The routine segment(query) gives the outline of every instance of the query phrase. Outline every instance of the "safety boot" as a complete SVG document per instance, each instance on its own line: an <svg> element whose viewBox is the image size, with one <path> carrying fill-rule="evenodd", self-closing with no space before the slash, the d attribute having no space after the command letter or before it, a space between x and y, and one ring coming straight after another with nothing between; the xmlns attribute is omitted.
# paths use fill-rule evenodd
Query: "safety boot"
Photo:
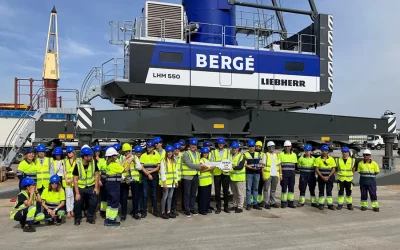
<svg viewBox="0 0 400 250"><path fill-rule="evenodd" d="M318 206L319 210L324 210L324 205L320 205Z"/></svg>
<svg viewBox="0 0 400 250"><path fill-rule="evenodd" d="M338 205L337 208L337 210L341 210L343 206L344 205Z"/></svg>
<svg viewBox="0 0 400 250"><path fill-rule="evenodd" d="M235 213L242 213L243 211L243 209L241 208L237 208L239 209L235 210Z"/></svg>
<svg viewBox="0 0 400 250"><path fill-rule="evenodd" d="M120 222L118 222L115 220L108 220L107 223L105 221L105 226L120 226Z"/></svg>
<svg viewBox="0 0 400 250"><path fill-rule="evenodd" d="M102 219L105 219L106 217L106 212L104 211L100 211L100 215Z"/></svg>
<svg viewBox="0 0 400 250"><path fill-rule="evenodd" d="M221 207L219 206L217 206L217 208L215 212L215 214L220 214L221 212Z"/></svg>
<svg viewBox="0 0 400 250"><path fill-rule="evenodd" d="M296 206L295 206L293 201L289 201L288 203L288 207L291 208L296 208Z"/></svg>
<svg viewBox="0 0 400 250"><path fill-rule="evenodd" d="M287 203L281 203L281 208L286 208L287 207Z"/></svg>
<svg viewBox="0 0 400 250"><path fill-rule="evenodd" d="M25 227L24 225L23 232L36 232L36 229L31 226L33 225L26 225Z"/></svg>
<svg viewBox="0 0 400 250"><path fill-rule="evenodd" d="M373 208L374 213L375 212L379 212L379 208L378 207L374 207L376 208Z"/></svg>
<svg viewBox="0 0 400 250"><path fill-rule="evenodd" d="M305 205L303 203L299 203L298 202L297 207L303 207Z"/></svg>
<svg viewBox="0 0 400 250"><path fill-rule="evenodd" d="M367 208L365 207L361 207L361 211L367 211Z"/></svg>
<svg viewBox="0 0 400 250"><path fill-rule="evenodd" d="M87 222L90 224L95 224L95 220L91 217L89 217L86 219L86 223Z"/></svg>
<svg viewBox="0 0 400 250"><path fill-rule="evenodd" d="M267 209L271 209L271 206L269 204L265 204L264 208Z"/></svg>
<svg viewBox="0 0 400 250"><path fill-rule="evenodd" d="M319 207L317 203L312 203L312 207L318 208Z"/></svg>
<svg viewBox="0 0 400 250"><path fill-rule="evenodd" d="M260 210L262 210L261 206L260 208L257 204L255 205L253 205L253 209Z"/></svg>
<svg viewBox="0 0 400 250"><path fill-rule="evenodd" d="M329 209L334 211L335 209L336 208L332 205L328 205L328 209Z"/></svg>
<svg viewBox="0 0 400 250"><path fill-rule="evenodd" d="M270 206L273 208L280 208L280 206L276 203L275 203Z"/></svg>
<svg viewBox="0 0 400 250"><path fill-rule="evenodd" d="M250 211L252 207L251 205L247 205L246 210Z"/></svg>
<svg viewBox="0 0 400 250"><path fill-rule="evenodd" d="M230 210L228 206L225 206L224 209L225 214L226 213L230 213Z"/></svg>
<svg viewBox="0 0 400 250"><path fill-rule="evenodd" d="M347 209L349 210L353 210L353 208L352 204L347 204Z"/></svg>
<svg viewBox="0 0 400 250"><path fill-rule="evenodd" d="M232 207L228 210L233 211L235 211L239 208L237 207Z"/></svg>

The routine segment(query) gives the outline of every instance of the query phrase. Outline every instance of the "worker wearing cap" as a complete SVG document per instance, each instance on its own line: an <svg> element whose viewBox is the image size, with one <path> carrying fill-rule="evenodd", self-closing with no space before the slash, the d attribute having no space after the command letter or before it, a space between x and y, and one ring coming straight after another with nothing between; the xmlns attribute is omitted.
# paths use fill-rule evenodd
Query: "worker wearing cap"
<svg viewBox="0 0 400 250"><path fill-rule="evenodd" d="M232 142L231 147L231 153L229 158L232 164L232 167L230 175L231 180L230 185L233 195L233 205L232 209L237 213L242 213L243 209L246 181L246 170L244 166L245 162L245 158L244 158L243 154L239 153L239 142Z"/></svg>
<svg viewBox="0 0 400 250"><path fill-rule="evenodd" d="M304 206L305 202L305 196L307 185L310 193L311 203L313 207L318 207L318 203L315 194L316 180L315 173L315 169L314 165L315 159L311 154L312 146L308 144L304 146L304 155L298 159L298 168L300 172L299 185L300 196L299 199L298 207Z"/></svg>
<svg viewBox="0 0 400 250"><path fill-rule="evenodd" d="M35 149L33 148L27 148L25 151L24 159L19 163L17 171L17 176L19 180L19 189L21 192L22 188L21 183L24 178L28 177L35 181L36 181L37 177L37 166L34 160L35 156Z"/></svg>
<svg viewBox="0 0 400 250"><path fill-rule="evenodd" d="M281 196L281 207L284 208L288 207L293 208L297 208L294 204L294 197L295 175L295 171L297 163L298 163L297 156L292 150L292 143L287 140L284 143L284 150L279 154L279 158L281 162L282 174L282 178L281 185L282 189Z"/></svg>
<svg viewBox="0 0 400 250"><path fill-rule="evenodd" d="M278 156L275 152L275 144L272 140L267 143L268 152L266 154L266 164L263 170L262 176L263 184L264 182L263 189L263 204L266 209L270 209L271 207L275 208L279 208L279 206L275 200L275 194L277 185L282 178L282 173L281 164L280 160Z"/></svg>
<svg viewBox="0 0 400 250"><path fill-rule="evenodd" d="M155 137L153 141L154 141L155 145L155 151L160 155L161 159L165 159L166 155L166 151L162 148L163 144L163 141L161 137Z"/></svg>
<svg viewBox="0 0 400 250"><path fill-rule="evenodd" d="M49 183L49 180L53 172L54 167L53 166L53 159L45 156L46 150L47 150L45 146L41 144L40 144L36 147L37 157L36 161L37 171L37 182L36 186L39 193L41 195L44 189L44 188L48 187ZM41 204L37 203L37 211L41 213Z"/></svg>
<svg viewBox="0 0 400 250"><path fill-rule="evenodd" d="M262 168L260 163L262 160L260 154L257 152L255 152L255 140L249 140L247 145L249 150L244 154L245 159L246 175L246 210L250 210L253 208L258 210L262 210L262 208L258 206L257 199L259 182L260 180L260 172Z"/></svg>
<svg viewBox="0 0 400 250"><path fill-rule="evenodd" d="M335 180L335 176L334 176L336 165L334 158L328 155L329 148L326 144L321 146L322 155L315 160L314 164L315 168L315 172L317 173L318 177L319 198L318 201L320 210L323 210L325 205L325 199L330 210L335 210L333 204L332 195L332 191ZM326 191L326 199L325 196L325 189Z"/></svg>
<svg viewBox="0 0 400 250"><path fill-rule="evenodd" d="M152 139L146 143L147 151L141 155L140 160L141 165L142 163L142 168L143 176L142 174L143 190L143 201L144 211L141 216L143 218L147 217L147 213L148 191L151 186L151 193L153 213L154 216L159 217L160 215L157 208L157 195L159 187L159 173L161 158L159 154L154 151L155 147L155 143Z"/></svg>
<svg viewBox="0 0 400 250"><path fill-rule="evenodd" d="M373 211L379 212L379 205L377 196L376 191L377 193L376 180L376 176L380 171L379 167L377 163L371 159L371 152L369 149L365 149L363 152L364 159L358 163L357 171L360 175L360 180L359 180L361 195L361 210L366 211L368 207L368 192L369 194L372 205Z"/></svg>
<svg viewBox="0 0 400 250"><path fill-rule="evenodd" d="M260 171L260 179L259 183L258 190L257 202L260 207L266 206L265 205L263 201L263 189L264 185L263 176L263 171ZM255 151L259 153L260 153L261 158L265 159L265 154L262 149L263 145L263 142L259 141L256 142Z"/></svg>
<svg viewBox="0 0 400 250"><path fill-rule="evenodd" d="M182 159L180 150L181 148L181 144L176 142L173 146L174 150L173 153L176 164L177 171L178 177L177 175L178 184L175 188L173 194L171 208L171 213L176 216L179 216L179 213L177 212L178 194L179 190L182 190L182 204L183 202L183 190L181 186L182 184Z"/></svg>
<svg viewBox="0 0 400 250"><path fill-rule="evenodd" d="M344 196L344 192L346 189L346 202L348 210L353 210L352 201L353 178L353 174L355 170L355 160L348 156L350 151L348 147L342 147L341 151L342 153L342 157L338 158L336 163L337 167L337 171L338 183L337 182L338 190L338 200L337 198L338 205L337 210L341 210L343 206L345 200Z"/></svg>
<svg viewBox="0 0 400 250"><path fill-rule="evenodd" d="M195 211L195 204L199 181L199 171L207 169L206 165L200 162L200 154L197 150L198 140L195 138L191 138L189 141L189 150L185 151L182 157L182 179L184 191L184 198L183 203L184 211L184 215L189 218L193 215L199 214Z"/></svg>
<svg viewBox="0 0 400 250"><path fill-rule="evenodd" d="M87 217L86 221L90 224L95 224L94 216L98 200L99 188L99 169L97 165L93 159L94 152L90 148L83 148L80 153L82 158L77 160L75 168L73 172L75 196L74 212L75 216L75 225L80 225L82 217L82 213L83 201L86 200L88 201L87 213Z"/></svg>
<svg viewBox="0 0 400 250"><path fill-rule="evenodd" d="M65 187L66 202L66 206L67 218L69 219L73 217L74 203L73 182L73 171L76 165L76 160L75 149L73 146L69 146L66 148L66 152L67 156L63 159L64 171L63 187Z"/></svg>
<svg viewBox="0 0 400 250"><path fill-rule="evenodd" d="M224 200L224 212L230 213L228 204L229 202L229 194L230 172L224 172L219 168L214 168L212 173L214 177L215 198L216 204L216 214L219 214L221 211L221 187L222 185ZM230 154L229 150L225 148L225 143L226 143L224 138L220 138L217 140L218 148L212 151L211 162L220 162L224 160L228 160Z"/></svg>

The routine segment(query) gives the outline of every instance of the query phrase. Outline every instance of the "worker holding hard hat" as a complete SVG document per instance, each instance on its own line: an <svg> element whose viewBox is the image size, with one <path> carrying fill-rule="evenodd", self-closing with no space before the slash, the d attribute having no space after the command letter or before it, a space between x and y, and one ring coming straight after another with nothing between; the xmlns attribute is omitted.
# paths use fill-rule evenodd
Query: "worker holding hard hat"
<svg viewBox="0 0 400 250"><path fill-rule="evenodd" d="M377 193L376 180L376 176L380 171L379 167L377 163L371 159L371 152L368 148L363 151L363 157L364 157L363 161L359 162L357 167L357 171L360 175L360 179L359 181L360 185L361 197L361 210L365 212L368 208L368 192L369 194L372 205L373 211L379 212L379 205L377 196L376 191Z"/></svg>
<svg viewBox="0 0 400 250"><path fill-rule="evenodd" d="M230 176L231 180L230 184L233 195L233 205L232 209L237 213L243 213L243 208L244 200L246 185L246 170L244 166L245 162L245 158L244 158L243 154L239 153L239 142L232 142L231 147L231 151L230 158L232 165L231 173Z"/></svg>
<svg viewBox="0 0 400 250"><path fill-rule="evenodd" d="M247 144L248 148L249 148L247 152L245 152L244 156L246 160L245 162L246 172L246 203L247 205L246 210L250 210L253 208L258 210L262 210L262 208L258 206L257 199L258 191L258 187L260 179L260 172L262 169L261 165L262 161L260 153L255 152L255 144L256 144L254 140L249 140Z"/></svg>
<svg viewBox="0 0 400 250"><path fill-rule="evenodd" d="M333 207L332 190L334 185L335 179L334 172L335 174L336 163L333 157L328 155L329 148L326 144L321 146L322 155L315 160L314 164L316 173L317 173L318 177L319 198L318 201L320 210L323 210L325 205L325 199L330 210L335 210L334 205ZM326 192L326 199L325 196L325 190Z"/></svg>
<svg viewBox="0 0 400 250"><path fill-rule="evenodd" d="M53 175L50 179L50 183L48 187L43 192L41 196L42 202L42 206L44 209L44 213L46 220L49 224L56 224L57 226L61 225L62 219L65 215L65 204L66 198L64 190L61 185L61 180L58 175Z"/></svg>
<svg viewBox="0 0 400 250"><path fill-rule="evenodd" d="M344 195L344 191L346 191L346 202L348 210L353 210L352 201L353 178L353 174L355 170L355 160L350 157L349 156L350 149L347 147L342 147L341 151L342 153L342 157L338 158L336 163L337 167L337 171L338 183L337 182L338 190L338 200L337 198L338 205L337 210L341 210L343 206L345 200Z"/></svg>
<svg viewBox="0 0 400 250"><path fill-rule="evenodd" d="M296 208L294 204L294 197L295 175L295 171L297 163L298 163L297 156L292 150L292 143L287 140L284 143L284 151L279 154L279 158L281 162L282 176L281 185L282 189L281 196L281 207L284 208L288 207L292 208Z"/></svg>
<svg viewBox="0 0 400 250"><path fill-rule="evenodd" d="M318 203L315 194L316 182L314 162L315 162L315 158L311 154L312 146L308 144L304 146L304 155L298 159L298 168L300 172L299 185L300 196L299 199L298 207L304 206L305 202L305 196L307 185L310 193L311 203L313 207L318 207Z"/></svg>
<svg viewBox="0 0 400 250"><path fill-rule="evenodd" d="M270 209L271 207L275 208L279 208L279 206L275 200L275 194L277 185L282 178L282 174L281 163L279 157L275 152L275 144L272 140L267 143L268 152L266 154L266 164L263 170L262 177L264 185L263 186L263 204L266 209Z"/></svg>
<svg viewBox="0 0 400 250"><path fill-rule="evenodd" d="M35 156L35 149L33 148L27 148L25 151L24 160L19 163L17 171L17 176L19 180L19 188L20 192L23 189L21 185L22 180L27 177L31 178L32 180L36 181L37 177L37 166L34 160Z"/></svg>
<svg viewBox="0 0 400 250"><path fill-rule="evenodd" d="M67 218L71 219L74 215L73 211L74 209L74 202L73 181L73 171L76 165L76 159L75 148L72 146L68 146L66 149L66 154L67 154L66 158L63 159L64 171L64 177L62 181L65 188L66 202L66 206Z"/></svg>

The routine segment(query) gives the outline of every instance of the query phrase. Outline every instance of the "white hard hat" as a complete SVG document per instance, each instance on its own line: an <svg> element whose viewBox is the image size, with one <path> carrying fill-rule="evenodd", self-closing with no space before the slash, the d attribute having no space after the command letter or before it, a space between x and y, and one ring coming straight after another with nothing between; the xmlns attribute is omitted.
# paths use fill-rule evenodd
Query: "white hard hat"
<svg viewBox="0 0 400 250"><path fill-rule="evenodd" d="M86 144L82 146L81 149L87 148L91 148Z"/></svg>
<svg viewBox="0 0 400 250"><path fill-rule="evenodd" d="M284 143L284 147L291 147L292 145L293 144L289 141L287 139Z"/></svg>
<svg viewBox="0 0 400 250"><path fill-rule="evenodd" d="M366 155L371 155L371 151L369 149L365 149L363 152L363 155L368 154Z"/></svg>
<svg viewBox="0 0 400 250"><path fill-rule="evenodd" d="M276 145L275 144L273 141L269 141L267 144L267 147L271 147Z"/></svg>
<svg viewBox="0 0 400 250"><path fill-rule="evenodd" d="M118 155L118 153L114 147L109 147L111 148L108 148L105 154L106 157L115 156L113 155Z"/></svg>

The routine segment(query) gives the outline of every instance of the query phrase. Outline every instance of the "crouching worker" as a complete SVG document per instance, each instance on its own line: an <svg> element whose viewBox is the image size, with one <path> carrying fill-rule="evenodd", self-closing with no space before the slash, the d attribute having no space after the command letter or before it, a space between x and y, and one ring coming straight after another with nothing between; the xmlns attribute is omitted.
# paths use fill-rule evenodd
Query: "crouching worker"
<svg viewBox="0 0 400 250"><path fill-rule="evenodd" d="M121 165L117 163L119 153L112 147L107 150L105 155L107 160L106 175L106 181L107 201L106 218L104 222L104 226L119 226L121 223L116 221L116 216L117 218L120 199L120 185L121 181L122 173L130 170L130 166L133 159L132 157L127 160L126 168L124 169Z"/></svg>
<svg viewBox="0 0 400 250"><path fill-rule="evenodd" d="M19 221L22 228L24 232L33 232L37 231L31 226L35 223L33 222L38 222L44 219L44 213L36 213L36 202L41 202L41 198L39 193L36 188L35 183L31 178L27 177L21 181L21 187L22 189L18 196L18 198L13 208L10 218L14 220Z"/></svg>
<svg viewBox="0 0 400 250"><path fill-rule="evenodd" d="M54 224L58 226L61 225L62 219L65 215L65 205L66 197L65 192L61 185L60 181L61 181L58 175L53 175L50 179L49 187L44 190L41 196L42 202L42 206L44 209L44 213L46 220L49 224Z"/></svg>

